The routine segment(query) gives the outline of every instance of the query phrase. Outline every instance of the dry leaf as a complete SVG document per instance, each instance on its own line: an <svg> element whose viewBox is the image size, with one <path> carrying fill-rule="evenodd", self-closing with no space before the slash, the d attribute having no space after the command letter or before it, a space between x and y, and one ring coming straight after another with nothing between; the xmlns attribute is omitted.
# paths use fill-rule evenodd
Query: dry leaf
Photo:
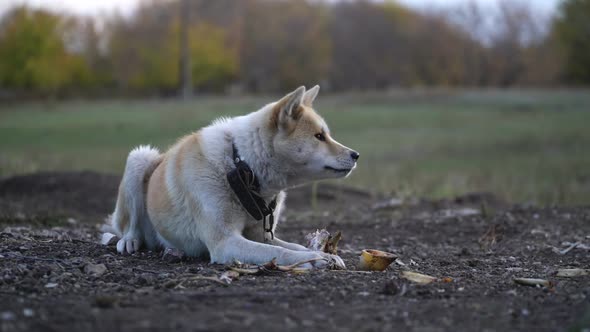
<svg viewBox="0 0 590 332"><path fill-rule="evenodd" d="M419 273L410 271L403 271L402 273L402 277L413 282L424 285L429 284L437 280L437 278L435 277Z"/></svg>
<svg viewBox="0 0 590 332"><path fill-rule="evenodd" d="M240 274L238 272L231 270L229 270L224 272L220 275L219 280L228 284L229 284L234 280L238 278Z"/></svg>
<svg viewBox="0 0 590 332"><path fill-rule="evenodd" d="M585 276L590 274L590 270L582 269L578 268L575 268L571 269L559 269L556 275L558 277L570 277Z"/></svg>
<svg viewBox="0 0 590 332"><path fill-rule="evenodd" d="M308 245L306 247L314 251L319 251L332 254L337 256L337 247L340 240L342 236L341 232L337 232L333 237L326 229L322 229L306 235L305 240L306 238Z"/></svg>
<svg viewBox="0 0 590 332"><path fill-rule="evenodd" d="M543 286L544 287L552 287L552 283L548 280L535 278L513 278L514 282L518 284L529 286L539 287Z"/></svg>

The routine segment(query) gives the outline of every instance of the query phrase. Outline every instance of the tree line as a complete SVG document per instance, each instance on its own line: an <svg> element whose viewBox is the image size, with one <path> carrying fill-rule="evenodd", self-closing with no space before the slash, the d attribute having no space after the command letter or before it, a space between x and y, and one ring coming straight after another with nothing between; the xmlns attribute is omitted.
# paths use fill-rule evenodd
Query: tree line
<svg viewBox="0 0 590 332"><path fill-rule="evenodd" d="M133 15L126 17L116 14L99 19L73 16L22 6L11 9L0 20L0 94L7 96L132 95L176 95L180 89L182 53L190 57L190 79L195 92L255 93L284 91L302 84L320 83L328 91L375 90L402 87L493 87L578 85L590 83L590 0L564 0L553 17L545 17L533 7L519 1L501 1L494 10L473 3L448 10L416 11L393 1L229 0L186 0L185 7L178 1L152 1L143 2ZM190 10L188 23L181 20L183 10ZM182 50L183 30L187 50Z"/></svg>

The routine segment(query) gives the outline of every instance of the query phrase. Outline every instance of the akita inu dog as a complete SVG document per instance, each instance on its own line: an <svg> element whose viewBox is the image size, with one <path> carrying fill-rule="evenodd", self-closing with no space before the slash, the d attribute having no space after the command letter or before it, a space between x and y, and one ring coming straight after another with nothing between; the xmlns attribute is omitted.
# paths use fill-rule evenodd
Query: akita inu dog
<svg viewBox="0 0 590 332"><path fill-rule="evenodd" d="M359 153L337 142L332 138L325 122L311 106L319 91L319 85L306 92L303 85L281 99L245 116L218 119L209 126L182 138L164 154L148 146L140 146L129 153L115 208L105 228L120 237L116 247L119 253L132 253L143 247L153 249L164 246L181 250L191 257L209 254L211 262L226 264L237 260L245 263L262 264L276 258L278 264L291 264L307 260L316 260L303 267L322 267L332 263L344 269L344 263L340 257L310 250L300 245L283 241L273 235L285 198L284 189L321 179L345 177L355 168ZM264 222L264 231L257 219Z"/></svg>

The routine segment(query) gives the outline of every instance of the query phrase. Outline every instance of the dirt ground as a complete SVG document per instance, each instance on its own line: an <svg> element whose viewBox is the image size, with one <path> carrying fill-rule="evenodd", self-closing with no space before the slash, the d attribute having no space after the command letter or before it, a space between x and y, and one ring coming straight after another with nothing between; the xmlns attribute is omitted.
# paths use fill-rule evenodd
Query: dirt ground
<svg viewBox="0 0 590 332"><path fill-rule="evenodd" d="M99 232L97 226L113 208L119 177L89 172L76 173L43 173L0 180L0 331L118 331L179 329L189 331L214 330L385 330L418 331L590 331L590 275L568 278L556 277L557 270L564 268L590 268L590 207L568 208L513 205L500 201L490 194L473 194L442 201L410 200L401 203L388 197L327 184L318 185L316 202L312 204L310 186L290 192L286 217L279 225L278 235L286 240L303 243L305 234L321 228L344 233L339 249L349 271L317 270L302 274L272 272L257 276L242 276L226 286L200 277L219 276L226 268L200 259L164 260L159 252L143 252L129 256L117 255L115 248L98 245ZM399 254L399 259L384 272L356 272L359 252L364 248L375 248ZM401 278L404 269L439 277L434 283L420 285ZM515 284L514 277L544 278L551 282L550 287L532 287Z"/></svg>

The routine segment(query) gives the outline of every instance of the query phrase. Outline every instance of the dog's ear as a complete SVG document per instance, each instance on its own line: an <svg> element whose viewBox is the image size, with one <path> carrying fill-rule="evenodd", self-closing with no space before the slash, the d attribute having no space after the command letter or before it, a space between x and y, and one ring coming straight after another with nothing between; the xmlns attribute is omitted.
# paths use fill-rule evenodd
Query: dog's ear
<svg viewBox="0 0 590 332"><path fill-rule="evenodd" d="M309 107L312 107L313 102L316 98L318 94L320 89L320 85L315 85L314 87L306 91L304 95L303 94L302 104Z"/></svg>
<svg viewBox="0 0 590 332"><path fill-rule="evenodd" d="M301 86L285 96L277 102L275 108L275 112L278 116L278 121L277 121L279 125L287 125L293 121L299 119L303 110L300 106L301 106L304 94L305 94L305 86Z"/></svg>

